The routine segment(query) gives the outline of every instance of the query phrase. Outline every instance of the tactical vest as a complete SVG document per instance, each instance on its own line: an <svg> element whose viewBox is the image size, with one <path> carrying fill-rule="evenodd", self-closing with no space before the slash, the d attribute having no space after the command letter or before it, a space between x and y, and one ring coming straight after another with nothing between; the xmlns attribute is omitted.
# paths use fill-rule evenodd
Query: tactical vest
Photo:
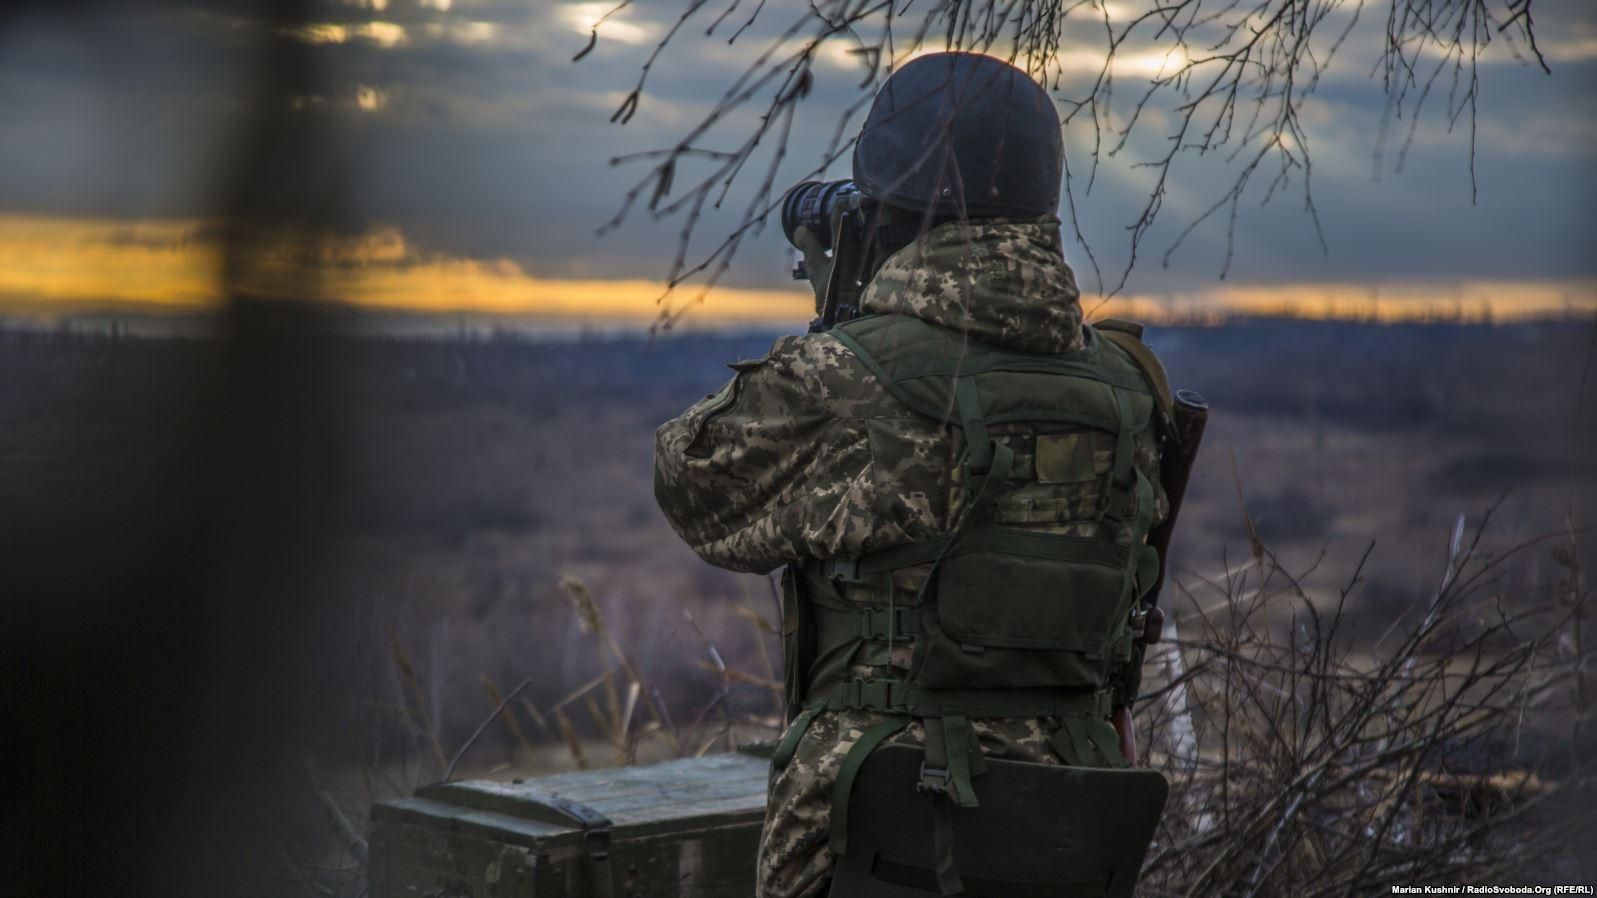
<svg viewBox="0 0 1597 898"><path fill-rule="evenodd" d="M1133 610L1158 575L1158 554L1144 543L1154 515L1155 488L1134 462L1134 441L1168 410L1168 388L1150 352L1119 322L1087 327L1085 348L1053 356L995 348L912 316L879 315L851 321L830 330L899 402L923 416L960 428L964 446L954 473L948 531L935 538L858 557L789 566L784 575L785 676L790 712L798 715L774 754L778 768L790 759L811 719L823 710L866 709L891 715L865 732L843 762L833 794L832 849L845 849L848 795L861 764L874 748L916 718L927 727L925 785L968 807L978 804L970 778L983 767L970 719L1052 717L1063 722L1055 741L1063 757L1122 764L1109 717L1111 668L1131 658ZM880 658L896 647L912 646L913 659L907 679L858 679L848 669L863 645ZM1025 505L998 502L1039 483L1071 484L1094 501L1084 509L1068 487ZM989 428L1027 424L1038 434L1019 463L1010 439L994 439ZM1092 535L1018 527L1015 523L1096 523ZM886 595L886 605L863 606L847 597L859 585ZM1110 448L1107 470L1098 476L1093 445ZM922 582L914 596L904 594L904 581Z"/></svg>

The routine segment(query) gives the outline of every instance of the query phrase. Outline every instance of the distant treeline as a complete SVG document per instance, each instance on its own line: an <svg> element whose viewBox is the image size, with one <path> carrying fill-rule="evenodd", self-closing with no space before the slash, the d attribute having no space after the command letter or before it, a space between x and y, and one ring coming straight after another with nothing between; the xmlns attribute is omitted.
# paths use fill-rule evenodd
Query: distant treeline
<svg viewBox="0 0 1597 898"><path fill-rule="evenodd" d="M1176 384L1197 389L1227 412L1317 417L1357 427L1413 429L1431 426L1475 432L1526 423L1538 415L1567 418L1573 389L1586 363L1597 322L1579 319L1505 324L1389 324L1273 318L1230 318L1224 326L1150 327L1147 340L1162 354ZM727 361L764 355L777 333L761 331L675 334L653 338L637 332L544 332L503 327L440 329L426 336L347 333L323 338L337 342L349 375L363 390L400 382L417 401L459 399L463 389L479 401L521 401L537 407L581 396L642 399L659 396L676 402L696 390L711 391L728 376ZM75 363L132 365L153 381L194 355L213 351L209 340L151 336L145 326L103 321L73 328L69 320L54 328L0 325L1 367L9 384L46 384Z"/></svg>

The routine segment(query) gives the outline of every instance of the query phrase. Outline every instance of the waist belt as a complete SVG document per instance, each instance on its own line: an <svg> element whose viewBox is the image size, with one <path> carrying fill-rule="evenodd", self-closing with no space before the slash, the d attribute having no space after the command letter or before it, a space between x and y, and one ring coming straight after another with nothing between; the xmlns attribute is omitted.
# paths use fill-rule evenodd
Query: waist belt
<svg viewBox="0 0 1597 898"><path fill-rule="evenodd" d="M805 570L826 579L858 583L872 582L874 576L915 565L935 563L955 539L951 534L877 551L857 558L834 558L823 560L809 560L804 563Z"/></svg>
<svg viewBox="0 0 1597 898"><path fill-rule="evenodd" d="M974 719L1085 716L1107 718L1113 711L1113 690L1049 690L1045 689L929 690L897 680L856 678L811 692L805 709L830 710L860 709L919 718L940 717L953 713Z"/></svg>

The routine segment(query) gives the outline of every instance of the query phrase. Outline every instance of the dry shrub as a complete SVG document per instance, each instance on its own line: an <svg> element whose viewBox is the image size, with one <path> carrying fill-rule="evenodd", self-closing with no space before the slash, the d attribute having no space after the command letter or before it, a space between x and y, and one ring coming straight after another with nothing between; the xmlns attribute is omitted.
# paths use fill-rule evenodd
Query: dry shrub
<svg viewBox="0 0 1597 898"><path fill-rule="evenodd" d="M1309 572L1291 573L1250 526L1252 559L1218 578L1200 578L1177 597L1164 642L1150 650L1137 727L1151 747L1146 760L1171 779L1171 798L1147 859L1139 896L1361 895L1387 892L1391 884L1485 882L1533 873L1557 878L1557 864L1597 837L1593 819L1563 812L1591 774L1580 743L1590 695L1582 626L1589 598L1571 529L1491 554L1483 546L1489 514L1466 542L1462 518L1454 531L1441 583L1424 604L1394 618L1379 639L1355 638L1350 623L1364 562L1339 589L1317 590ZM407 654L395 640L395 661L413 698L404 714L448 779L486 730L502 725L524 752L559 744L574 768L700 755L778 732L781 690L766 643L776 632L748 594L737 613L754 635L754 657L728 660L686 610L683 618L698 639L712 690L704 700L673 710L610 627L585 585L569 576L561 581L602 672L543 709L519 695L531 678L506 694L484 676L491 711L446 764ZM1528 590L1509 589L1512 562L1550 552L1560 579ZM582 740L578 726L600 738ZM741 686L737 707L727 700Z"/></svg>
<svg viewBox="0 0 1597 898"><path fill-rule="evenodd" d="M704 703L673 716L658 685L643 670L605 621L604 613L584 583L568 575L559 581L569 598L583 634L592 639L599 673L545 710L525 699L512 703L532 681L528 679L504 697L489 677L482 680L494 708L446 766L444 778L451 779L460 761L495 720L503 720L514 739L529 755L535 752L517 718L523 712L547 738L563 741L573 766L582 770L596 765L578 732L578 718L613 751L597 762L601 766L628 765L640 762L640 753L649 760L705 755L714 749L735 750L741 740L774 735L781 722L780 705L781 690L765 640L776 635L774 625L744 604L735 611L750 626L761 673L750 673L727 664L715 640L703 632L690 611L682 611L684 622L696 635L705 657L700 666L712 675L713 692ZM769 705L756 699L751 710L733 711L726 703L736 685L758 686L757 693L770 696ZM547 720L552 716L557 726L552 732ZM573 719L574 708L587 712Z"/></svg>
<svg viewBox="0 0 1597 898"><path fill-rule="evenodd" d="M1149 675L1163 681L1139 705L1141 729L1151 734L1151 762L1172 781L1171 798L1145 866L1140 895L1313 896L1385 893L1394 884L1486 882L1554 876L1597 836L1591 815L1566 813L1591 773L1578 745L1588 697L1581 627L1589 599L1570 530L1491 555L1484 549L1485 520L1466 541L1462 517L1454 531L1441 583L1423 606L1396 617L1380 639L1355 641L1346 630L1345 613L1360 581L1357 573L1339 589L1318 591L1257 541L1249 563L1185 592L1178 607L1198 609L1165 630L1171 640L1151 650ZM1549 548L1561 571L1558 582L1519 592L1508 588L1511 561Z"/></svg>

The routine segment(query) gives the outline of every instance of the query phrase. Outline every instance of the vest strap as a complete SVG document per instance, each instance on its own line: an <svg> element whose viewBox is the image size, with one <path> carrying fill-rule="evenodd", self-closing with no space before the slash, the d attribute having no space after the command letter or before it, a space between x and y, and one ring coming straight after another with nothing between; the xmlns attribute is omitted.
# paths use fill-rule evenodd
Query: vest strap
<svg viewBox="0 0 1597 898"><path fill-rule="evenodd" d="M899 680L880 678L857 678L834 685L830 690L814 691L805 708L833 711L859 709L917 718L938 718L953 713L969 718L1082 717L1107 718L1113 711L1113 690L1084 691L1005 689L927 690Z"/></svg>
<svg viewBox="0 0 1597 898"><path fill-rule="evenodd" d="M961 807L979 807L972 779L980 763L973 763L973 759L981 759L979 745L975 744L976 737L962 706L954 706L945 709L945 713L941 718L946 758L947 779L946 788L948 796Z"/></svg>
<svg viewBox="0 0 1597 898"><path fill-rule="evenodd" d="M1063 718L1059 729L1051 734L1050 742L1056 754L1067 764L1075 766L1097 766L1102 764L1114 767L1126 767L1126 762L1118 747L1116 732L1108 721L1101 719L1075 718Z"/></svg>
<svg viewBox="0 0 1597 898"><path fill-rule="evenodd" d="M1141 339L1142 327L1129 322L1108 319L1094 324L1093 329L1127 354L1145 377L1162 415L1167 422L1173 419L1173 393L1166 370L1161 362Z"/></svg>
<svg viewBox="0 0 1597 898"><path fill-rule="evenodd" d="M1117 443L1111 471L1104 492L1105 499L1100 503L1100 523L1103 527L1102 537L1110 541L1117 539L1119 529L1135 510L1138 471L1135 465L1135 447L1130 397L1121 391L1116 397L1120 421L1117 436Z"/></svg>
<svg viewBox="0 0 1597 898"><path fill-rule="evenodd" d="M822 561L811 560L804 563L806 570L822 578L849 583L877 585L878 575L902 568L936 561L941 555L949 537L943 536L885 549L854 558L835 558Z"/></svg>
<svg viewBox="0 0 1597 898"><path fill-rule="evenodd" d="M831 794L831 821L829 835L829 848L835 853L841 855L847 852L849 802L855 779L870 753L889 737L909 724L908 719L899 718L882 721L866 729L845 755Z"/></svg>
<svg viewBox="0 0 1597 898"><path fill-rule="evenodd" d="M774 750L772 756L772 767L776 770L784 769L795 754L798 746L814 719L820 712L821 708L808 708L798 715Z"/></svg>
<svg viewBox="0 0 1597 898"><path fill-rule="evenodd" d="M949 724L956 718L928 718L923 721L925 736L924 756L917 789L932 795L934 857L936 881L939 892L944 895L956 895L965 890L954 859L954 836L953 813L957 795L969 795L971 803L975 802L974 791L968 789L963 793L952 783L956 762L950 759L954 754L949 741ZM968 725L961 716L959 730L968 730ZM967 781L970 772L966 769L961 772ZM964 738L965 732L960 732L956 738ZM968 766L968 755L962 761ZM976 756L981 756L977 745Z"/></svg>
<svg viewBox="0 0 1597 898"><path fill-rule="evenodd" d="M960 542L960 548L967 550L990 549L1007 553L1051 560L1093 562L1119 567L1128 561L1128 548L1100 538L1074 537L1010 527L981 527L968 532ZM874 584L875 576L891 570L938 561L951 541L950 535L875 552L856 558L805 562L806 570L821 578L851 583ZM1139 501L1134 490L1124 491L1126 513L1134 515ZM907 615L912 609L899 609Z"/></svg>
<svg viewBox="0 0 1597 898"><path fill-rule="evenodd" d="M1084 726L1088 738L1103 758L1109 762L1111 766L1120 767L1127 766L1126 761L1113 737L1113 729L1106 725Z"/></svg>
<svg viewBox="0 0 1597 898"><path fill-rule="evenodd" d="M952 799L945 795L934 797L933 806L933 843L935 870L935 882L938 892L944 896L957 896L965 891L965 884L958 871L954 853L954 808Z"/></svg>
<svg viewBox="0 0 1597 898"><path fill-rule="evenodd" d="M965 439L968 456L967 470L974 476L988 475L993 461L992 444L985 423L984 415L974 376L966 375L958 378L955 388L955 398Z"/></svg>
<svg viewBox="0 0 1597 898"><path fill-rule="evenodd" d="M887 383L934 377L946 378L997 372L1035 373L1080 377L1148 395L1152 393L1148 380L1131 373L1118 372L1099 365L1050 357L1011 354L991 359L954 358L898 359L890 372L883 370L877 375ZM859 343L843 329L828 331L851 348ZM1123 347L1120 340L1111 338L1110 342ZM1106 335L1094 329L1099 336Z"/></svg>
<svg viewBox="0 0 1597 898"><path fill-rule="evenodd" d="M1128 562L1128 547L1100 539L1030 531L1014 528L983 528L969 534L961 543L961 549L974 551L987 550L1002 552L1006 554L1049 560L1091 563L1120 567Z"/></svg>

